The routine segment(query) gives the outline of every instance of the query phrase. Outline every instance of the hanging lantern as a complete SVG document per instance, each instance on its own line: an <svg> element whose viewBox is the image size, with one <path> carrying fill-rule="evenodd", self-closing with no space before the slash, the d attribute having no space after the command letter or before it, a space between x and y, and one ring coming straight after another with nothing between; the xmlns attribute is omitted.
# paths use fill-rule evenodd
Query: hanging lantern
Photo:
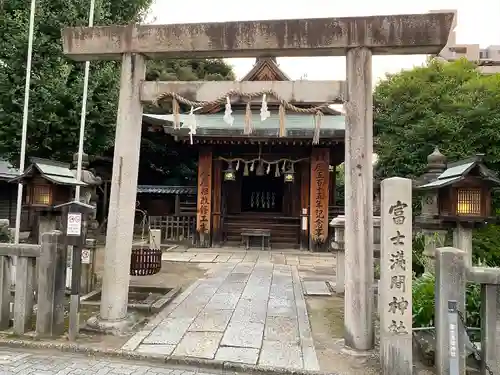
<svg viewBox="0 0 500 375"><path fill-rule="evenodd" d="M264 176L265 174L265 172L263 162L260 162L256 170L256 176Z"/></svg>
<svg viewBox="0 0 500 375"><path fill-rule="evenodd" d="M284 174L284 182L289 183L293 183L294 181L294 173L293 163L291 163L289 168L288 169Z"/></svg>
<svg viewBox="0 0 500 375"><path fill-rule="evenodd" d="M235 171L233 170L232 163L229 163L228 170L227 168L224 172L224 181L235 181L236 177Z"/></svg>

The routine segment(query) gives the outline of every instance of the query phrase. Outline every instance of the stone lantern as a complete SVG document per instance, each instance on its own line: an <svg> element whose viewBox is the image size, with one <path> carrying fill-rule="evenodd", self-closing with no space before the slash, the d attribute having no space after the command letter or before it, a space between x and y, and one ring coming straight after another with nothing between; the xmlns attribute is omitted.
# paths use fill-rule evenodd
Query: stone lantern
<svg viewBox="0 0 500 375"><path fill-rule="evenodd" d="M417 182L417 190L422 191L422 213L417 220L418 225L427 230L441 231L450 228L454 228L454 246L468 253L467 259L470 265L472 258L472 228L483 225L492 218L491 207L491 193L494 187L500 185L500 181L494 172L486 167L481 154L446 165L446 158L436 149L428 158L428 166L427 171Z"/></svg>
<svg viewBox="0 0 500 375"><path fill-rule="evenodd" d="M423 185L435 183L440 175L446 170L447 159L436 147L432 153L427 156L427 165L424 174L414 181L414 185L419 192L421 197L421 214L415 218L415 223L417 227L421 228L421 232L424 240L424 248L423 255L431 259L434 258L436 248L444 245L446 238L447 228L439 217L438 194L438 188L428 188L423 190L419 188ZM433 263L429 264L433 268Z"/></svg>
<svg viewBox="0 0 500 375"><path fill-rule="evenodd" d="M440 175L445 172L447 160L445 156L436 147L432 153L427 158L427 165L425 173L417 179L414 183L421 196L421 214L416 219L416 224L425 227L432 227L429 229L440 229L442 223L439 216L438 195L438 190L439 183L437 182Z"/></svg>

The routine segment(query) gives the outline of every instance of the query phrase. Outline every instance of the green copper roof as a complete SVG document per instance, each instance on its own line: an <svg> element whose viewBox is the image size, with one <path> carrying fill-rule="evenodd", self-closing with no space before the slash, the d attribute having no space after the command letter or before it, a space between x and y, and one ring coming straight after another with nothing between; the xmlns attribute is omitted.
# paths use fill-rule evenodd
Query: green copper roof
<svg viewBox="0 0 500 375"><path fill-rule="evenodd" d="M419 188L425 189L432 188L438 188L446 186L450 184L452 184L459 181L463 179L462 175L457 177L454 177L442 179L438 179L428 183L424 185L419 186Z"/></svg>
<svg viewBox="0 0 500 375"><path fill-rule="evenodd" d="M472 168L475 164L475 162L468 162L470 163L466 163L454 166L447 169L437 178L440 179L446 179L451 177L462 176L462 175L467 173L471 167Z"/></svg>
<svg viewBox="0 0 500 375"><path fill-rule="evenodd" d="M245 120L245 113L233 113L234 122L231 127L223 121L223 113L216 114L208 114L196 115L197 123L197 128L218 129L244 128ZM290 129L314 129L314 115L308 114L301 114L292 113L286 114L285 121L285 128ZM260 113L256 112L252 114L252 124L255 129L279 129L279 115L276 111L271 113L271 116L263 122L260 118ZM345 117L341 115L323 115L321 118L321 129L345 130ZM154 115L146 114L142 116L145 122L155 125L172 126L173 122L173 115ZM181 127L187 115L180 114Z"/></svg>
<svg viewBox="0 0 500 375"><path fill-rule="evenodd" d="M23 178L32 174L34 169L38 170L42 177L56 184L67 185L79 185L83 186L87 185L86 183L77 181L70 168L70 164L39 158L30 158L31 164L25 170L23 174L11 180L12 181L22 180Z"/></svg>
<svg viewBox="0 0 500 375"><path fill-rule="evenodd" d="M478 155L473 157L448 164L448 168L443 172L436 179L418 187L421 189L425 189L440 188L460 181L473 171L477 171L478 175L496 185L500 185L500 181L494 172L488 169L483 163L482 155Z"/></svg>

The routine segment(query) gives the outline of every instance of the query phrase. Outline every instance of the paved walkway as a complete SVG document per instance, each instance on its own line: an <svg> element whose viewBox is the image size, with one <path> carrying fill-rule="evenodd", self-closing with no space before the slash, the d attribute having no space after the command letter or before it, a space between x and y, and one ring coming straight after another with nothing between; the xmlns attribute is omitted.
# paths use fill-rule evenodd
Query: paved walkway
<svg viewBox="0 0 500 375"><path fill-rule="evenodd" d="M319 370L299 272L296 265L274 264L269 258L261 259L259 254L253 261L247 261L247 254L240 252L238 258L233 254L224 262L212 267L205 279L198 280L180 295L164 310L126 343L122 349L148 353L178 356L184 356L260 365L313 370ZM208 261L215 261L221 254L209 255L209 253L185 253L183 261L192 261L186 259L190 256ZM169 260L180 254L168 253L163 256Z"/></svg>
<svg viewBox="0 0 500 375"><path fill-rule="evenodd" d="M210 375L206 370L200 371L196 369L190 369L188 370L158 365L137 364L137 362L102 358L88 357L80 355L55 352L0 349L0 374L3 375L78 375L164 375ZM222 371L215 371L211 374L222 374Z"/></svg>
<svg viewBox="0 0 500 375"><path fill-rule="evenodd" d="M294 266L298 269L301 280L306 281L312 281L317 280L335 282L335 256L330 253L312 253L301 251L246 251L234 248L211 248L201 252L200 249L192 249L185 251L178 251L177 249L163 253L161 260L175 262L204 263L228 263L232 264L243 263L269 263L277 265L285 265Z"/></svg>

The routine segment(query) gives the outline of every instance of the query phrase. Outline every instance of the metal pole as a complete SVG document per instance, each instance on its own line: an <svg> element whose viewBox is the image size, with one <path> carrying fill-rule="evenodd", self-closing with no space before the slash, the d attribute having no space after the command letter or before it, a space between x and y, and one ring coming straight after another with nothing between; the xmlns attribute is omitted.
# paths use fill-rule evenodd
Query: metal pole
<svg viewBox="0 0 500 375"><path fill-rule="evenodd" d="M80 124L79 145L78 150L77 173L76 180L81 183L82 171L83 147L84 143L85 129L86 114L87 106L88 86L90 67L90 61L85 61L84 83ZM93 26L94 18L95 0L91 0L90 6L89 17L89 21L88 26L91 27ZM77 185L75 191L75 200L80 201L80 185Z"/></svg>
<svg viewBox="0 0 500 375"><path fill-rule="evenodd" d="M34 34L34 21L36 6L36 0L31 0L30 18L29 25L28 46L27 63L25 83L25 89L23 113L21 146L20 157L19 172L21 175L24 171L26 152L26 142L27 134L28 112L29 106L30 86L31 76L32 54ZM15 245L19 243L22 204L23 190L23 185L18 183L18 189L16 211L16 223L14 241Z"/></svg>
<svg viewBox="0 0 500 375"><path fill-rule="evenodd" d="M72 268L71 293L70 300L70 311L69 320L68 335L70 341L75 341L78 335L79 331L79 314L81 279L80 281L81 273L81 265L82 245L73 245Z"/></svg>

